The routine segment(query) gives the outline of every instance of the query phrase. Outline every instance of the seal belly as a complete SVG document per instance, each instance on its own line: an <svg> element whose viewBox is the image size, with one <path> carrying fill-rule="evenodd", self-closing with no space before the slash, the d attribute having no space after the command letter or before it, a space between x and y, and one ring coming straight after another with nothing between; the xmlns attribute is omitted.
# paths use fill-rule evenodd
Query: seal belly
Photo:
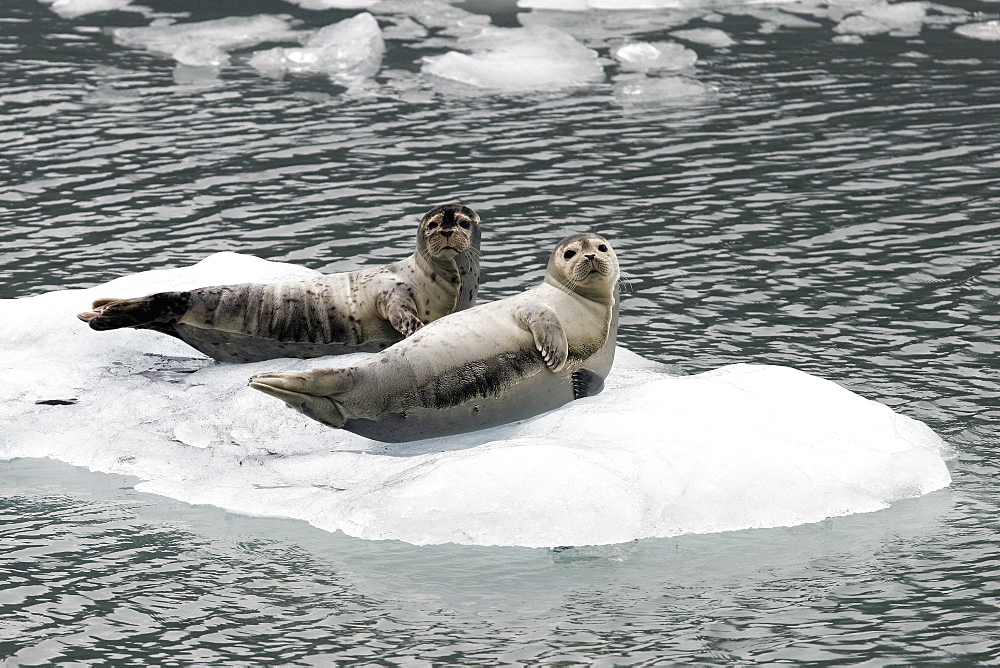
<svg viewBox="0 0 1000 668"><path fill-rule="evenodd" d="M402 442L453 435L489 428L526 419L559 407L575 399L571 372L554 374L542 368L539 373L523 378L504 389L502 393L474 397L447 408L436 408L428 406L414 406L402 412L387 412L374 419L356 418L348 419L343 428L365 437L384 442Z"/></svg>
<svg viewBox="0 0 1000 668"><path fill-rule="evenodd" d="M247 363L279 358L310 358L331 355L340 355L358 352L378 352L391 345L393 341L375 341L357 345L338 343L308 343L280 341L220 330L200 328L195 326L173 322L146 327L175 337L206 355L220 362Z"/></svg>

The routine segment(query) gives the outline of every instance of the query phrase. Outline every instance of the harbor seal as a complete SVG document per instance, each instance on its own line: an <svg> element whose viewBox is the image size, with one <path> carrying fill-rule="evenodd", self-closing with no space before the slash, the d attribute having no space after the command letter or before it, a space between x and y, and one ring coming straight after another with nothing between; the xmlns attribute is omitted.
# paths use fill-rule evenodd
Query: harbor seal
<svg viewBox="0 0 1000 668"><path fill-rule="evenodd" d="M578 234L563 239L552 252L543 282L521 294L456 313L429 324L414 335L352 366L300 372L264 373L251 377L249 386L280 399L312 419L383 442L400 442L467 432L524 419L601 391L613 362L617 329L619 264L609 241L595 234Z"/></svg>
<svg viewBox="0 0 1000 668"><path fill-rule="evenodd" d="M417 232L415 253L403 260L384 266L302 280L272 283L250 283L207 287L186 291L157 293L134 299L98 299L91 310L77 315L95 331L128 327L158 331L178 338L216 360L230 362L251 362L280 357L312 357L353 352L372 352L386 348L442 316L474 306L478 292L481 220L473 209L456 203L434 206L422 219Z"/></svg>

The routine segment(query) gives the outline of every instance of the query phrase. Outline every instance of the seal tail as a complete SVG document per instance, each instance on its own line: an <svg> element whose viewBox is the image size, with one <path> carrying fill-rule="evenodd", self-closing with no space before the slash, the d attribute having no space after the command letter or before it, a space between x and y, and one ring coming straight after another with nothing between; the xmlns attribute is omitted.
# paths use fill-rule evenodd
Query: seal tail
<svg viewBox="0 0 1000 668"><path fill-rule="evenodd" d="M102 331L130 327L144 328L153 323L161 323L183 315L187 308L187 299L184 293L158 293L139 298L121 299L108 298L98 299L92 303L92 310L79 313L77 317L88 324L94 330Z"/></svg>
<svg viewBox="0 0 1000 668"><path fill-rule="evenodd" d="M281 400L308 417L335 428L342 428L347 420L340 402L331 396L341 394L349 390L353 384L353 380L348 369L322 369L309 372L265 373L251 377L249 383L250 387Z"/></svg>

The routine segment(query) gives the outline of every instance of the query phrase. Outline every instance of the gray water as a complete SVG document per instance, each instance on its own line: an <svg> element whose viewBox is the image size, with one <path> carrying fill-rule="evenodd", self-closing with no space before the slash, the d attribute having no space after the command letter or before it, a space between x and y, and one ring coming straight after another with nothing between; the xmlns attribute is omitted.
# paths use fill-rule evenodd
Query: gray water
<svg viewBox="0 0 1000 668"><path fill-rule="evenodd" d="M614 64L607 83L548 93L498 95L427 84L413 74L437 47L391 42L377 84L367 92L348 92L319 76L263 78L237 59L214 80L176 71L168 59L116 46L99 27L148 24L140 13L114 12L67 20L28 0L3 0L0 26L0 298L96 284L142 270L188 264L227 249L333 272L381 263L408 253L414 221L434 203L457 200L477 208L484 220L483 300L514 294L539 279L549 249L566 232L595 229L612 238L632 287L623 302L619 344L693 373L740 361L790 365L832 380L932 426L955 450L952 487L881 511L801 526L554 550L407 545L330 535L298 522L243 517L134 492L134 479L97 474L47 460L0 461L0 657L12 664L392 664L595 663L995 664L1000 662L1000 495L998 338L1000 334L1000 46L927 26L915 37L874 36L857 45L833 43L832 24L765 34L751 17L727 15L718 26L740 41L728 51L699 46L698 79L719 91L709 98L643 105L623 103L613 94ZM158 11L189 11L186 20L286 12L317 28L352 12L308 12L275 0L249 2L147 2ZM601 55L608 54L594 34L624 35L587 14L553 18L583 25ZM471 6L506 26L519 20L512 6ZM670 37L651 20L627 34L654 41ZM995 15L997 5L966 0L950 6Z"/></svg>

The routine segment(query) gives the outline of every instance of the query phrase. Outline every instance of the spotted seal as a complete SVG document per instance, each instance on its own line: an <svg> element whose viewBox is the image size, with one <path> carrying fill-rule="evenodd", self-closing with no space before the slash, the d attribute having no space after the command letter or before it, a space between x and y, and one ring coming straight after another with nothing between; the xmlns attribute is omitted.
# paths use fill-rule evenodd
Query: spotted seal
<svg viewBox="0 0 1000 668"><path fill-rule="evenodd" d="M456 313L428 325L414 335L352 366L302 372L262 373L251 377L249 386L282 400L314 420L380 441L399 442L466 432L527 418L600 391L613 363L618 317L618 260L608 241L597 234L580 234L564 238L552 252L543 283L518 295Z"/></svg>
<svg viewBox="0 0 1000 668"><path fill-rule="evenodd" d="M405 259L389 265L295 281L214 286L185 291L158 293L132 299L98 299L90 310L77 315L95 331L128 327L158 331L178 338L216 360L231 362L251 362L280 357L309 357L384 349L441 317L474 306L477 297L479 274L480 218L473 209L456 203L433 207L422 219L417 232L415 252Z"/></svg>

